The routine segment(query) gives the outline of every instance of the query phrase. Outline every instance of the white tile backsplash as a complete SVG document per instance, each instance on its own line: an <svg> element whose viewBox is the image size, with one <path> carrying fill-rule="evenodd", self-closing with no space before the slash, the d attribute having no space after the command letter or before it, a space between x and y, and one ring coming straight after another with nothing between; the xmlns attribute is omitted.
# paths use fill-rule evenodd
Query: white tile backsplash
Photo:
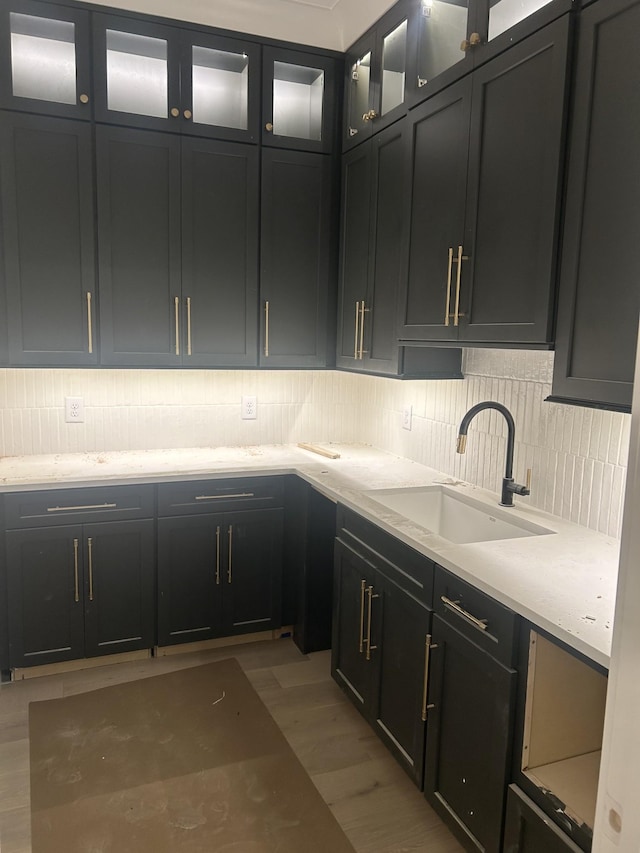
<svg viewBox="0 0 640 853"><path fill-rule="evenodd" d="M515 478L523 483L527 467L533 467L532 495L522 500L586 526L619 538L629 441L630 415L544 402L551 391L553 353L469 348L463 357L464 380L404 381L330 371L212 371L152 370L0 369L0 454L5 455L232 445L313 442L364 443L416 461L497 492L503 472L506 435L504 419L495 411L481 413L470 425L467 452L463 457L454 452L459 420L471 405L489 398L505 404L516 421ZM85 403L85 424L64 423L64 396L83 396ZM259 414L255 421L242 421L239 413L242 394L256 394ZM402 409L409 404L413 407L412 430L401 428Z"/></svg>

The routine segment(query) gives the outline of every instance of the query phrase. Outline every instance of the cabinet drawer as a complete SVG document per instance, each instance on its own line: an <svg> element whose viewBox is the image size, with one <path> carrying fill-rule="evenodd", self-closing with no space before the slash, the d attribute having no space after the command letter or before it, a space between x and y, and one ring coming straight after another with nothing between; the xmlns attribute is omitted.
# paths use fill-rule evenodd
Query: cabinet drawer
<svg viewBox="0 0 640 853"><path fill-rule="evenodd" d="M130 486L106 486L13 493L5 495L6 528L19 528L68 524L80 521L86 522L154 517L154 493L152 485Z"/></svg>
<svg viewBox="0 0 640 853"><path fill-rule="evenodd" d="M510 785L508 791L503 853L536 853L542 849L549 853L581 853L581 849L546 816L542 810L515 785Z"/></svg>
<svg viewBox="0 0 640 853"><path fill-rule="evenodd" d="M515 662L517 650L518 615L476 588L451 574L440 567L436 566L434 586L434 610L443 619L506 666L512 666Z"/></svg>
<svg viewBox="0 0 640 853"><path fill-rule="evenodd" d="M425 605L431 607L433 599L433 581L435 564L426 557L379 528L356 513L339 505L337 516L337 537L367 561Z"/></svg>
<svg viewBox="0 0 640 853"><path fill-rule="evenodd" d="M167 484L163 484L158 487L158 516L189 515L216 512L266 508L283 506L284 500L283 477L256 477L250 478L217 479Z"/></svg>

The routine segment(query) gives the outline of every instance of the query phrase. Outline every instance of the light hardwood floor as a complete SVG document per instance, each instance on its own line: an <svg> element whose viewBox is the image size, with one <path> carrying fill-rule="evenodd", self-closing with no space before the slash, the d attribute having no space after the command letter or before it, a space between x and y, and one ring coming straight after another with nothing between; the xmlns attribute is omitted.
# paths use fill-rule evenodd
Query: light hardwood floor
<svg viewBox="0 0 640 853"><path fill-rule="evenodd" d="M302 656L291 640L281 639L194 653L173 655L26 680L0 686L0 853L30 853L28 704L32 701L61 697L224 658L236 657L358 853L459 853L462 849L376 736L330 677L330 652Z"/></svg>

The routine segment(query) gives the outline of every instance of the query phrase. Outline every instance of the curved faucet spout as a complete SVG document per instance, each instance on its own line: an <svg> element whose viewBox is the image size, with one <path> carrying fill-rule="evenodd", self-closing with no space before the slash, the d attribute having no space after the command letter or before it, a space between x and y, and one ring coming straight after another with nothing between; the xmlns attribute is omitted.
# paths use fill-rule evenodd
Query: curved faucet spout
<svg viewBox="0 0 640 853"><path fill-rule="evenodd" d="M457 445L457 452L461 454L465 452L468 428L470 423L478 413L487 409L494 409L501 413L505 419L507 426L507 443L505 465L505 472L503 480L501 499L500 503L504 506L513 506L513 494L530 495L529 487L514 483L512 474L515 438L515 423L513 417L508 409L500 403L495 401L486 401L477 404L470 408L464 416L460 424Z"/></svg>

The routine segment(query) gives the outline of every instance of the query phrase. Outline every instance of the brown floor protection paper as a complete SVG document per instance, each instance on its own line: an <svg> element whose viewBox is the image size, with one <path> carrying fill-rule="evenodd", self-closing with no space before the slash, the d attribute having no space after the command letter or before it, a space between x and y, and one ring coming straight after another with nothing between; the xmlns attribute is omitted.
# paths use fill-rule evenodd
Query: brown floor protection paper
<svg viewBox="0 0 640 853"><path fill-rule="evenodd" d="M353 853L353 848L234 658L59 699L31 703L29 716L33 853L233 853Z"/></svg>

